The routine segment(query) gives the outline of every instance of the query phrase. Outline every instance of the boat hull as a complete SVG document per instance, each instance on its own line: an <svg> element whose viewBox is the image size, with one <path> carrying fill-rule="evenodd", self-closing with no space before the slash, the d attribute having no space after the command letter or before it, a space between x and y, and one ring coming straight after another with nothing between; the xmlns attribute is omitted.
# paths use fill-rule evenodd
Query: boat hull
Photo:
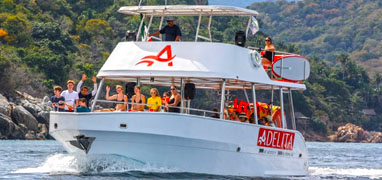
<svg viewBox="0 0 382 180"><path fill-rule="evenodd" d="M308 155L303 137L299 132L276 128L272 129L295 133L292 150L280 149L258 146L259 131L263 126L184 114L170 113L148 113L144 112L130 113L125 112L103 113L60 113L52 112L50 122L50 133L56 140L60 142L69 153L85 153L85 151L71 144L70 141L75 141L77 136L82 135L95 138L87 154L114 154L121 155L152 166L171 169L180 172L202 173L222 175L268 177L281 176L304 176L308 174Z"/></svg>

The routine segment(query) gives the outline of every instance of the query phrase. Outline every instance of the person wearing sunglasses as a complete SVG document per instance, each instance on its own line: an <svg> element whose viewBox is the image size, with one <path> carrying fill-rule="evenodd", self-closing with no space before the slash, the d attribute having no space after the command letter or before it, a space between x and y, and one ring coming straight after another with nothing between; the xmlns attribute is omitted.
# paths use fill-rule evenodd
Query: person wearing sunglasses
<svg viewBox="0 0 382 180"><path fill-rule="evenodd" d="M265 40L265 47L264 49L265 51L262 58L262 62L263 66L271 67L271 64L272 66L274 56L275 48L273 44L272 39L270 37L266 37Z"/></svg>
<svg viewBox="0 0 382 180"><path fill-rule="evenodd" d="M152 97L148 98L147 104L149 105L147 105L149 109L150 112L159 112L161 108L160 107L162 104L162 100L160 96L159 95L158 89L157 88L153 88L150 90L150 94L151 96Z"/></svg>
<svg viewBox="0 0 382 180"><path fill-rule="evenodd" d="M166 105L167 109L168 107L168 112L174 112L179 113L180 111L181 98L180 94L177 92L177 88L175 86L171 86L170 88L171 90L171 94L172 94L169 101Z"/></svg>
<svg viewBox="0 0 382 180"><path fill-rule="evenodd" d="M160 34L165 34L165 41L179 41L181 36L182 36L180 28L176 25L174 23L175 19L174 17L171 17L167 18L167 25L159 31L149 34L149 36L156 36Z"/></svg>

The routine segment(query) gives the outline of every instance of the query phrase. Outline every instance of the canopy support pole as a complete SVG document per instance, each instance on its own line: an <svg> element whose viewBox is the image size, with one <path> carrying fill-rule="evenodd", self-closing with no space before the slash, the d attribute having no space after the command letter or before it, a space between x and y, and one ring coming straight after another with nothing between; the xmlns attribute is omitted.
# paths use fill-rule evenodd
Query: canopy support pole
<svg viewBox="0 0 382 180"><path fill-rule="evenodd" d="M289 102L290 106L289 106L291 119L292 125L292 127L295 131L296 129L296 124L294 110L293 101L292 92L291 88L288 88L289 92Z"/></svg>
<svg viewBox="0 0 382 180"><path fill-rule="evenodd" d="M190 114L191 102L191 100L187 100L187 112L186 110L187 114Z"/></svg>
<svg viewBox="0 0 382 180"><path fill-rule="evenodd" d="M224 119L224 112L225 92L226 81L227 80L223 79L221 90L221 97L220 112L220 119Z"/></svg>
<svg viewBox="0 0 382 180"><path fill-rule="evenodd" d="M211 29L210 29L212 21L212 15L210 15L209 20L208 26L208 30L210 42L212 42L212 40Z"/></svg>
<svg viewBox="0 0 382 180"><path fill-rule="evenodd" d="M254 112L253 110L255 124L258 124L257 107L257 105L256 101L257 103L256 96L256 92L255 85L253 82L252 87L253 103Z"/></svg>
<svg viewBox="0 0 382 180"><path fill-rule="evenodd" d="M184 92L184 82L183 78L180 79L181 93L181 113L184 113L184 101L185 97Z"/></svg>
<svg viewBox="0 0 382 180"><path fill-rule="evenodd" d="M271 86L271 101L269 106L271 114L270 114L272 118L273 111L273 107L274 95L274 88L275 87Z"/></svg>
<svg viewBox="0 0 382 180"><path fill-rule="evenodd" d="M162 14L159 26L159 30L157 31L160 31L162 27L164 18L164 14L163 16ZM162 36L160 33L159 37L162 41Z"/></svg>
<svg viewBox="0 0 382 180"><path fill-rule="evenodd" d="M100 84L99 84L97 92L92 104L91 108L91 112L95 111L94 110L95 105L98 99L99 95L101 91L104 80L105 79L101 79Z"/></svg>
<svg viewBox="0 0 382 180"><path fill-rule="evenodd" d="M283 94L283 90L281 86L280 89L280 107L282 123L282 128L287 128L286 122L284 114L284 109Z"/></svg>
<svg viewBox="0 0 382 180"><path fill-rule="evenodd" d="M154 15L151 15L148 26L147 31L147 33L145 30L145 41L147 41L150 28L152 24L153 16Z"/></svg>
<svg viewBox="0 0 382 180"><path fill-rule="evenodd" d="M140 82L140 77L137 77L137 84L139 87L141 83Z"/></svg>
<svg viewBox="0 0 382 180"><path fill-rule="evenodd" d="M249 98L248 95L247 90L245 90L245 86L243 86L243 89L244 93L246 99L247 97L247 102L249 102Z"/></svg>
<svg viewBox="0 0 382 180"><path fill-rule="evenodd" d="M143 23L146 16L147 15L143 14L142 19L139 26L138 32L136 38L137 42L138 41L140 36L142 25L143 27Z"/></svg>
<svg viewBox="0 0 382 180"><path fill-rule="evenodd" d="M246 38L248 38L249 29L251 22L252 16L249 16L249 18L246 30Z"/></svg>
<svg viewBox="0 0 382 180"><path fill-rule="evenodd" d="M250 102L249 97L246 91L245 86L243 86L243 89L247 102Z"/></svg>
<svg viewBox="0 0 382 180"><path fill-rule="evenodd" d="M203 15L199 14L198 24L197 27L195 39L195 41L196 43L199 35L199 31L201 22L202 16Z"/></svg>

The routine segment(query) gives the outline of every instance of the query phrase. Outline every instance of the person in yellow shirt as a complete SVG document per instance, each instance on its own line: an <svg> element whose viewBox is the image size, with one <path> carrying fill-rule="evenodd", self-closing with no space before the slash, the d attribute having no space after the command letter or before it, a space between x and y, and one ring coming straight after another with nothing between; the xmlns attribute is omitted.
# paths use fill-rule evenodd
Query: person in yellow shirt
<svg viewBox="0 0 382 180"><path fill-rule="evenodd" d="M150 91L151 96L152 97L148 98L147 102L149 109L150 112L154 111L156 112L160 111L161 108L160 107L162 104L162 100L157 89L158 88L152 88Z"/></svg>

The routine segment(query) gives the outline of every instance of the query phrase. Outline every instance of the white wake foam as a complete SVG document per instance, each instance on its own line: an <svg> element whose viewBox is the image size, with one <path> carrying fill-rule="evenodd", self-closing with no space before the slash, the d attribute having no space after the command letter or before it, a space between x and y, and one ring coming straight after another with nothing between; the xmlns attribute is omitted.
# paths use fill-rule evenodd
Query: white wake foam
<svg viewBox="0 0 382 180"><path fill-rule="evenodd" d="M309 170L311 176L338 176L336 175L348 177L350 176L353 177L365 177L373 179L378 179L382 178L382 169L375 169L357 168L341 169L340 167L339 169L333 168L328 168L314 167L310 167Z"/></svg>
<svg viewBox="0 0 382 180"><path fill-rule="evenodd" d="M35 173L58 174L65 174L96 173L117 173L133 171L153 172L168 173L173 172L177 172L177 170L164 167L158 167L123 157L114 155L94 156L90 156L67 154L56 154L48 157L40 166L36 167L20 169L12 173Z"/></svg>

